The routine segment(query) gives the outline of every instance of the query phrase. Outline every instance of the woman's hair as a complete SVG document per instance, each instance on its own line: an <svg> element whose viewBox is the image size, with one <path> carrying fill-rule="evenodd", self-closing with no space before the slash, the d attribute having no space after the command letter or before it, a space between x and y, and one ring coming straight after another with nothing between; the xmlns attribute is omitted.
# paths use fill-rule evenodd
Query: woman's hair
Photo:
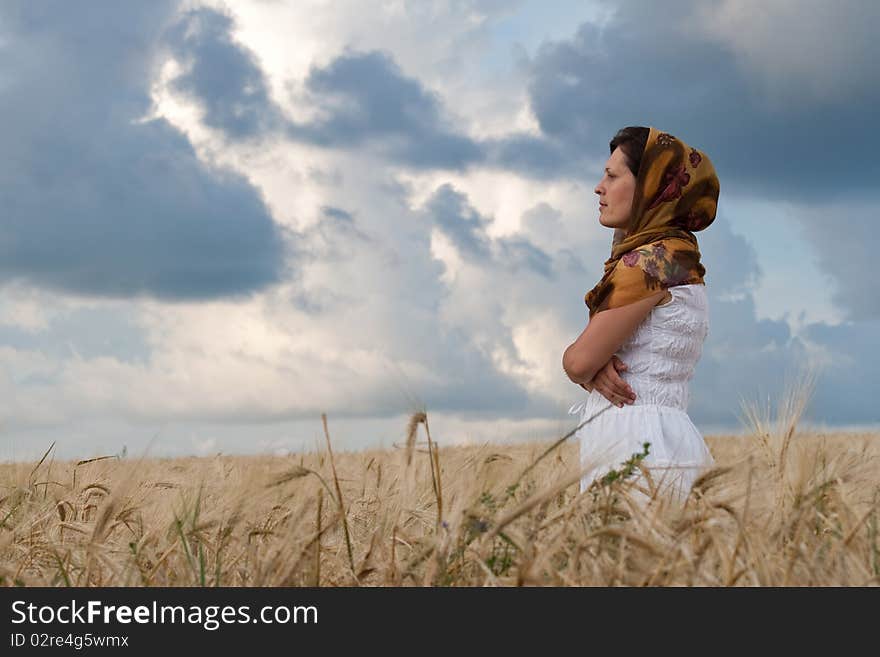
<svg viewBox="0 0 880 657"><path fill-rule="evenodd" d="M619 130L609 144L611 154L619 146L624 153L626 162L628 167L632 172L634 176L637 176L642 157L650 132L650 128L639 126L629 126Z"/></svg>

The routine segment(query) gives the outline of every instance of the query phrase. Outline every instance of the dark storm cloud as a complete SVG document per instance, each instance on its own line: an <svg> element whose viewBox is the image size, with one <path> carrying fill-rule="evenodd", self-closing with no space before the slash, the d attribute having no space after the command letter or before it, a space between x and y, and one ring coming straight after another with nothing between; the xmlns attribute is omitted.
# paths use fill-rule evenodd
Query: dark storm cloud
<svg viewBox="0 0 880 657"><path fill-rule="evenodd" d="M541 128L541 135L511 134L481 141L468 136L447 106L455 99L442 99L419 81L404 74L389 53L346 51L324 67L312 67L296 100L317 111L311 122L283 124L289 138L334 148L373 148L391 161L417 168L463 169L479 165L505 168L539 179L582 175L585 155L605 154L612 134L625 125L653 125L676 134L709 154L716 166L725 192L759 197L810 200L850 197L877 198L874 182L880 173L880 163L872 156L880 144L877 131L852 129L871 124L880 96L880 85L863 85L853 94L820 102L807 102L799 95L768 101L767 92L732 48L700 30L682 27L708 6L691 0L675 0L665 3L615 2L616 14L604 27L584 22L571 39L544 42L530 63L529 100ZM231 19L212 10L201 8L177 27L171 40L189 68L175 85L204 104L208 124L225 130L231 138L251 137L279 127L281 113L269 97L254 56L230 38ZM841 13L833 29L834 38L846 40L848 31L868 44L853 50L854 61L841 60L841 76L880 58L878 42L864 39L864 23L880 25L880 7L862 2ZM808 43L803 43L804 57L812 56Z"/></svg>
<svg viewBox="0 0 880 657"><path fill-rule="evenodd" d="M185 67L185 72L174 79L172 88L191 98L196 98L204 105L204 124L222 130L235 139L244 139L261 135L278 127L283 119L270 100L267 85L259 63L250 51L237 46L232 40L230 34L233 23L231 16L209 9L201 8L188 12L165 33L164 40L180 64Z"/></svg>
<svg viewBox="0 0 880 657"><path fill-rule="evenodd" d="M370 52L347 52L323 68L313 67L305 83L308 99L324 118L305 124L291 124L287 133L294 139L331 147L349 148L372 145L394 162L417 168L465 169L471 166L482 165L513 170L534 178L543 179L577 171L583 159L552 139L519 134L479 141L466 136L446 109L441 98L427 89L416 79L406 77L388 53L374 51Z"/></svg>
<svg viewBox="0 0 880 657"><path fill-rule="evenodd" d="M693 30L680 29L703 3L679 0L660 3L626 1L615 4L617 15L603 28L584 22L572 39L542 44L532 63L530 90L531 103L544 134L573 143L592 153L607 153L608 141L619 128L629 125L653 125L674 134L708 153L720 175L723 193L737 192L745 195L806 201L857 196L876 198L880 163L874 155L880 147L880 132L862 128L873 124L880 95L880 85L866 85L856 96L811 103L793 95L790 101L769 103L730 49ZM847 4L834 28L837 39L864 32L856 26L863 21L880 25L880 4L866 2ZM880 41L868 40L851 67L866 67L880 59ZM803 57L816 57L812 45L804 42ZM852 74L849 66L839 74Z"/></svg>
<svg viewBox="0 0 880 657"><path fill-rule="evenodd" d="M475 140L463 133L444 105L443 99L423 86L419 80L405 76L389 54L372 50L368 52L346 52L324 68L313 67L305 83L308 99L324 118L305 124L290 124L288 134L294 139L329 147L349 148L369 145L381 152L392 161L420 169L433 168L462 170L480 165L512 170L534 178L543 179L578 172L583 158L552 138L519 134L484 140Z"/></svg>
<svg viewBox="0 0 880 657"><path fill-rule="evenodd" d="M481 147L467 137L457 133L452 121L445 116L440 99L425 89L418 81L404 76L389 55L376 51L367 53L346 53L334 60L325 68L312 68L305 82L305 88L314 105L324 117L308 124L291 125L288 132L293 138L326 146L343 147L359 146L370 140L395 160L418 168L433 167L461 168L482 159Z"/></svg>
<svg viewBox="0 0 880 657"><path fill-rule="evenodd" d="M463 257L477 261L490 259L490 246L485 231L489 221L469 205L467 197L447 183L439 187L425 205L426 210L442 233L454 244Z"/></svg>
<svg viewBox="0 0 880 657"><path fill-rule="evenodd" d="M420 169L466 169L477 164L511 170L542 180L562 175L577 175L583 168L583 153L569 148L568 142L546 137L512 133L508 137L477 140L466 135L442 99L416 79L406 76L389 53L378 51L361 52L348 49L325 66L312 66L295 102L307 105L317 116L314 120L300 123L287 119L269 96L266 80L253 53L230 37L234 22L227 14L204 8L189 12L169 30L165 40L186 71L172 81L172 88L197 101L204 111L204 122L234 140L264 137L282 129L291 140L332 148L374 150L392 162Z"/></svg>
<svg viewBox="0 0 880 657"><path fill-rule="evenodd" d="M876 402L880 394L880 380L878 376L877 337L880 333L880 321L874 320L852 323L844 323L833 326L822 323L810 324L805 329L804 336L828 350L831 360L822 373L821 382L812 401L812 409L815 416L829 423L880 423L880 405Z"/></svg>
<svg viewBox="0 0 880 657"><path fill-rule="evenodd" d="M521 270L538 274L547 278L555 276L551 257L527 238L520 236L506 236L491 240L486 233L490 221L471 206L466 195L458 191L449 183L439 186L423 208L434 224L454 245L464 259L482 266L498 265L514 272Z"/></svg>
<svg viewBox="0 0 880 657"><path fill-rule="evenodd" d="M751 243L744 237L731 231L729 218L722 212L708 228L695 234L698 240L702 263L706 270L704 278L708 288L714 294L720 297L729 296L742 296L755 288L763 272L758 262L757 252Z"/></svg>
<svg viewBox="0 0 880 657"><path fill-rule="evenodd" d="M588 164L587 152L577 148L576 144L562 140L557 141L553 136L539 136L511 134L503 138L486 140L481 142L486 152L487 164L503 169L507 169L535 179L546 180L567 176L577 178L582 177Z"/></svg>
<svg viewBox="0 0 880 657"><path fill-rule="evenodd" d="M0 166L0 201L4 237L0 242L0 275L4 280L20 279L52 289L98 296L150 295L168 300L211 298L250 293L280 279L283 270L284 240L256 190L240 175L210 170L200 162L188 140L165 120L138 120L151 110L150 87L156 74L157 44L174 12L175 2L92 2L87 8L67 2L8 2L0 5L0 117L5 155Z"/></svg>
<svg viewBox="0 0 880 657"><path fill-rule="evenodd" d="M501 237L496 240L500 252L499 261L507 264L514 272L522 269L529 270L546 278L554 278L553 262L549 255L528 240L522 237L516 236L512 237Z"/></svg>
<svg viewBox="0 0 880 657"><path fill-rule="evenodd" d="M876 399L880 394L880 380L875 374L880 363L873 345L876 340L877 320L834 326L823 323L810 324L800 335L794 335L786 320L757 319L752 289L762 276L753 247L744 238L731 232L723 212L709 228L698 234L702 259L707 268L706 278L710 309L710 329L690 387L691 395L690 414L694 421L715 425L737 425L742 420L740 402L765 406L768 397L774 409L783 396L788 379L801 373L811 357L806 341L820 345L831 353L832 364L820 370L814 396L804 413L804 420L818 423L841 424L878 422Z"/></svg>
<svg viewBox="0 0 880 657"><path fill-rule="evenodd" d="M800 342L792 337L788 323L781 320L757 319L755 304L751 289L760 280L761 274L754 248L744 238L731 232L725 216L721 214L710 227L698 234L702 261L707 269L705 278L709 300L709 333L703 346L703 351L690 385L690 414L694 421L716 425L737 426L740 408L739 399L751 400L757 396L769 395L776 400L782 392L784 374L803 359Z"/></svg>
<svg viewBox="0 0 880 657"><path fill-rule="evenodd" d="M835 204L820 206L799 214L798 219L805 229L805 235L815 246L816 262L829 276L833 282L832 300L836 306L844 310L848 318L855 321L880 319L880 295L874 268L880 245L875 224L880 213L880 204Z"/></svg>

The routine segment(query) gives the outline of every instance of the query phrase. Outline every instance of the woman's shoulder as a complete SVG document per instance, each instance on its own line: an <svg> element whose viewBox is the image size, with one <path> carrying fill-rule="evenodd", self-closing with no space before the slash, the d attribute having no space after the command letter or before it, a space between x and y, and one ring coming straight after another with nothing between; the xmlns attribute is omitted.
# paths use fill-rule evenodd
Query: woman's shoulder
<svg viewBox="0 0 880 657"><path fill-rule="evenodd" d="M708 315L708 299L705 284L696 283L669 287L668 291L672 298L666 303L658 304L654 309L664 316L678 315L686 315L691 317Z"/></svg>
<svg viewBox="0 0 880 657"><path fill-rule="evenodd" d="M705 283L691 283L682 285L672 286L667 289L675 295L684 296L696 296L705 297L707 289Z"/></svg>

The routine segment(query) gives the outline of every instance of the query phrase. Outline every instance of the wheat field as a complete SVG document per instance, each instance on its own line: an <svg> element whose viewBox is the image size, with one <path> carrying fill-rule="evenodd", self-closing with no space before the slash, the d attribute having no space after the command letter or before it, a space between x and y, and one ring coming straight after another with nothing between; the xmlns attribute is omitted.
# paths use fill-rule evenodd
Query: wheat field
<svg viewBox="0 0 880 657"><path fill-rule="evenodd" d="M0 582L6 586L737 586L875 586L880 581L880 433L804 433L796 427L805 400L791 398L773 422L752 408L746 414L752 429L746 436L706 436L717 465L699 478L684 501L659 495L638 455L580 494L578 446L564 437L544 443L446 447L431 438L428 414L416 412L409 422L406 444L397 449L333 452L331 428L324 417L326 449L287 456L219 456L208 458L100 458L81 461L54 461L50 448L40 462L0 464ZM639 494L633 473L648 476ZM635 494L652 498L646 503L637 503Z"/></svg>

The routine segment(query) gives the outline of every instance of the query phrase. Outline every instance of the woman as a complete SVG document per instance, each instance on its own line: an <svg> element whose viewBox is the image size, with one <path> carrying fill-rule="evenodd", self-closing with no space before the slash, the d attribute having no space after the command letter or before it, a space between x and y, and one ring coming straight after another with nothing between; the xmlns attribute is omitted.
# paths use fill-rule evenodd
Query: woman
<svg viewBox="0 0 880 657"><path fill-rule="evenodd" d="M605 174L594 190L599 197L600 224L615 229L610 258L605 262L604 276L584 298L590 313L586 329L565 351L562 364L569 378L589 391L585 401L571 408L570 413L581 412L579 436L582 468L581 492L610 469L616 469L650 443L644 462L655 485L681 499L686 496L701 471L715 463L704 440L687 415L688 386L708 332L708 303L696 233L710 225L716 214L719 184L713 165L705 153L656 128L630 127L620 130L610 142L611 155L606 164ZM635 479L646 485L641 473Z"/></svg>

